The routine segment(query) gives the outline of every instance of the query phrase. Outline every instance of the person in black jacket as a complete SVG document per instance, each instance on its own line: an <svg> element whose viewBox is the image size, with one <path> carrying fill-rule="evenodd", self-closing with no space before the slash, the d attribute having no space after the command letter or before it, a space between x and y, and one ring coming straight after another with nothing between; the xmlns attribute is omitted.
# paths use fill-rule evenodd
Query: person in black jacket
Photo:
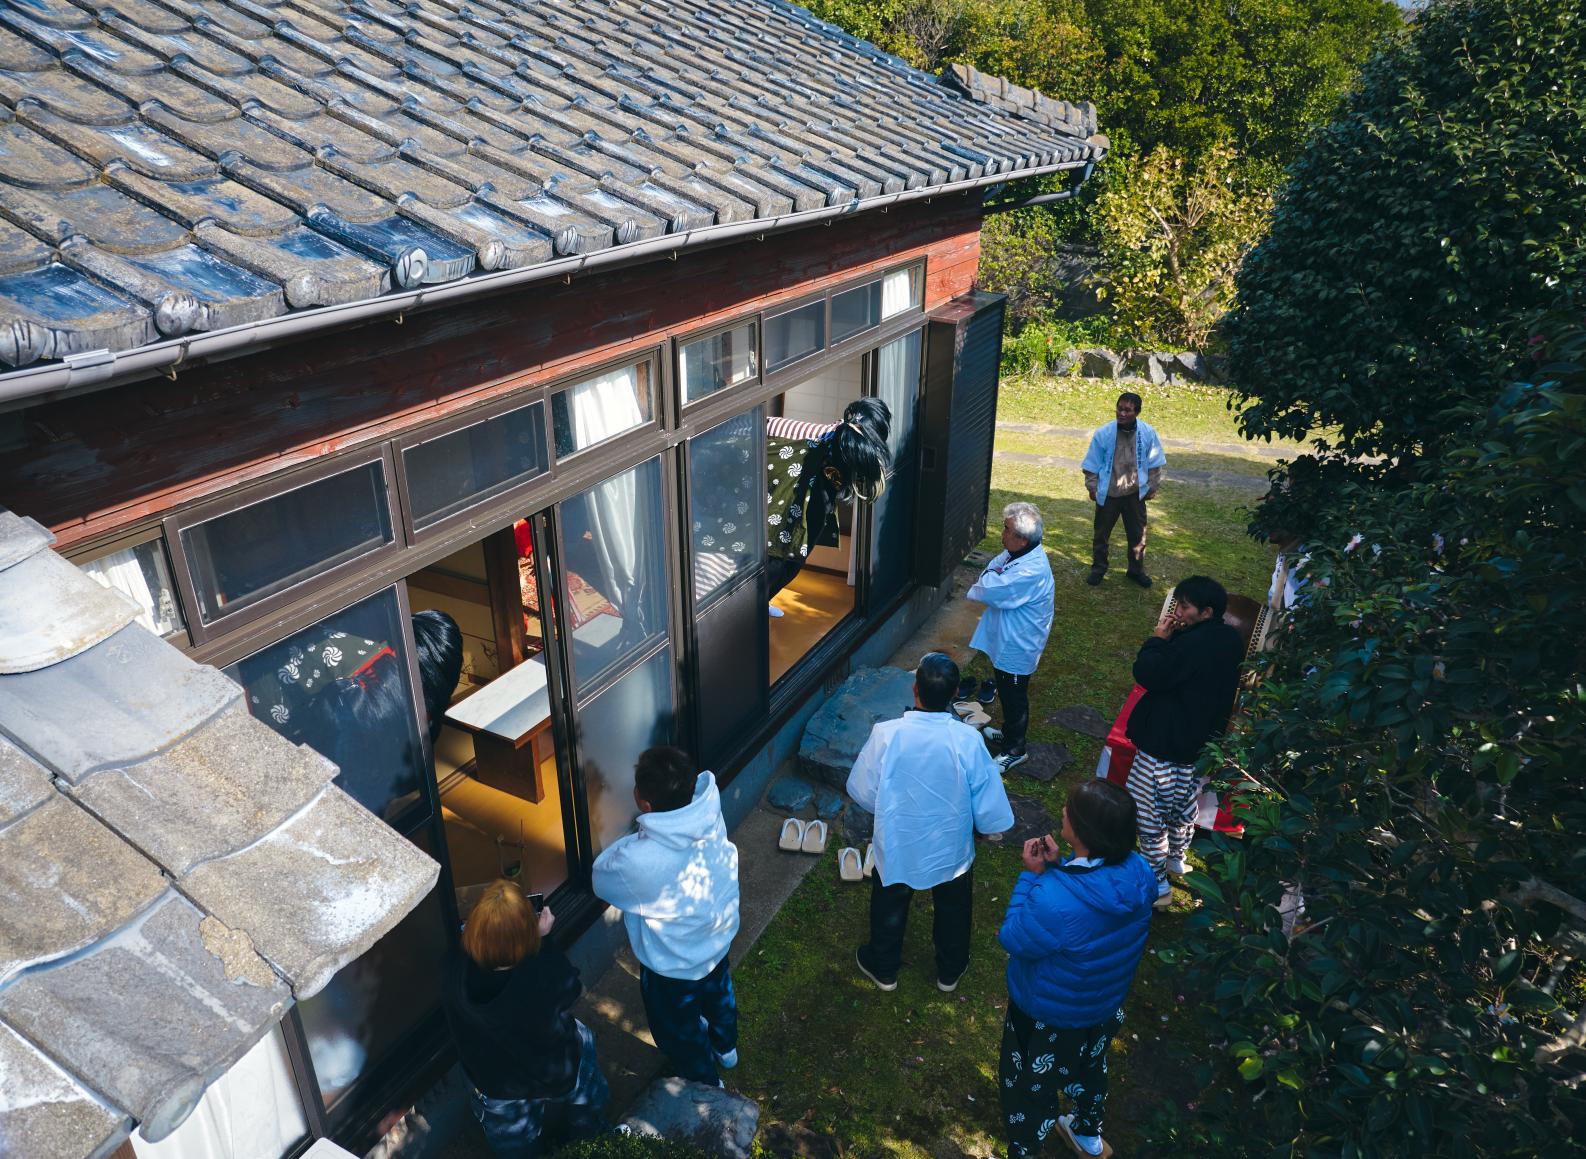
<svg viewBox="0 0 1586 1159"><path fill-rule="evenodd" d="M597 1059L593 1035L570 1011L583 990L576 970L562 952L543 940L555 922L548 906L537 915L517 884L502 878L488 887L464 925L461 954L448 967L446 1010L465 1072L475 1088L471 1107L498 1159L535 1159L543 1145L589 1137L612 1129L603 1114L609 1087Z"/></svg>
<svg viewBox="0 0 1586 1159"><path fill-rule="evenodd" d="M1174 608L1162 618L1136 657L1133 668L1134 681L1147 690L1130 715L1126 733L1138 750L1129 772L1128 787L1137 804L1141 851L1155 872L1158 883L1157 906L1169 905L1171 892L1168 877L1185 873L1184 856L1192 839L1198 792L1194 766L1203 744L1223 732L1231 714L1244 647L1238 630L1222 621L1228 598L1222 585L1206 576L1192 576L1177 584Z"/></svg>

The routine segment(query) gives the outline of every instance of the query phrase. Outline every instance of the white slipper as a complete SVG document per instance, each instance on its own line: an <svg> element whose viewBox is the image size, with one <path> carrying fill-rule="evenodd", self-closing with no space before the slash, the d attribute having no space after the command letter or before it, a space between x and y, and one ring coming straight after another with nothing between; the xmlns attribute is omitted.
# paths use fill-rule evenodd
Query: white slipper
<svg viewBox="0 0 1586 1159"><path fill-rule="evenodd" d="M784 618L785 612L781 609L773 604L768 606L768 614L770 618Z"/></svg>
<svg viewBox="0 0 1586 1159"><path fill-rule="evenodd" d="M1058 1126L1063 1139L1076 1155L1080 1156L1084 1159L1110 1159L1114 1151L1105 1141L1101 1140L1101 1149L1096 1152L1091 1152L1079 1144L1072 1130L1071 1124L1074 1118L1074 1114L1059 1115Z"/></svg>
<svg viewBox="0 0 1586 1159"><path fill-rule="evenodd" d="M822 854L827 846L828 834L828 827L824 821L817 819L807 823L805 827L802 844L802 851L809 854Z"/></svg>
<svg viewBox="0 0 1586 1159"><path fill-rule="evenodd" d="M967 719L970 715L982 714L982 706L976 701L972 699L955 701L952 705L953 712L962 719Z"/></svg>
<svg viewBox="0 0 1586 1159"><path fill-rule="evenodd" d="M872 877L875 865L874 843L866 845L862 865L862 872L864 877Z"/></svg>
<svg viewBox="0 0 1586 1159"><path fill-rule="evenodd" d="M787 818L783 823L779 838L778 845L781 850L793 852L798 852L802 847L805 836L805 822L796 818Z"/></svg>
<svg viewBox="0 0 1586 1159"><path fill-rule="evenodd" d="M838 863L840 879L847 882L857 882L863 879L862 859L858 848L846 847L839 851Z"/></svg>

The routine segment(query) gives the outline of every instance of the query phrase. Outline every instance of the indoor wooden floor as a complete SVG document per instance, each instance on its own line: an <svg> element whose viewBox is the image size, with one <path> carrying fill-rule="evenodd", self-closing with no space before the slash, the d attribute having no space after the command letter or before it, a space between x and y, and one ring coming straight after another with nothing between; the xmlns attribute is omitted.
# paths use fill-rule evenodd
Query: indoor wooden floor
<svg viewBox="0 0 1586 1159"><path fill-rule="evenodd" d="M784 612L784 617L770 620L770 677L774 684L854 608L854 591L843 576L806 568L771 601Z"/></svg>

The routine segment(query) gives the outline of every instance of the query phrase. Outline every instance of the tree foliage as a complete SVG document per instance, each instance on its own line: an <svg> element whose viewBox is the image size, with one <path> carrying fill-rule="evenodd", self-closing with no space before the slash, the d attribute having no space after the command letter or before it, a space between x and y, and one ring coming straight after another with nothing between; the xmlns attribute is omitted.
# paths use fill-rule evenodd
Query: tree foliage
<svg viewBox="0 0 1586 1159"><path fill-rule="evenodd" d="M1516 363L1535 313L1554 307L1586 271L1586 47L1579 3L1557 0L1472 4L1452 1L1433 5L1418 19L1414 37L1367 68L1345 114L1321 131L1293 167L1291 182L1276 204L1269 237L1247 260L1238 280L1239 307L1226 326L1233 376L1246 393L1245 427L1253 436L1303 438L1324 427L1337 427L1339 447L1355 454L1434 452L1443 432L1458 427L1439 411L1476 393L1485 396Z"/></svg>
<svg viewBox="0 0 1586 1159"><path fill-rule="evenodd" d="M1110 168L1094 210L1102 261L1103 297L1109 300L1116 325L1145 343L1198 349L1204 346L1232 300L1235 273L1263 226L1270 201L1264 188L1246 178L1230 146L1218 144L1193 161L1163 146L1136 162L1125 161Z"/></svg>
<svg viewBox="0 0 1586 1159"><path fill-rule="evenodd" d="M1206 900L1183 952L1210 988L1231 1063L1261 1098L1226 1102L1256 1154L1524 1156L1575 1153L1586 1146L1586 993L1586 796L1579 787L1586 750L1586 313L1569 292L1581 282L1581 87L1586 57L1576 0L1445 0L1426 13L1412 39L1379 59L1339 120L1316 139L1279 197L1272 233L1246 261L1230 330L1247 434L1306 435L1335 422L1342 432L1276 472L1253 529L1305 541L1307 591L1215 762L1254 778L1244 841L1222 841L1195 883ZM1302 893L1305 912L1285 930L1284 899Z"/></svg>

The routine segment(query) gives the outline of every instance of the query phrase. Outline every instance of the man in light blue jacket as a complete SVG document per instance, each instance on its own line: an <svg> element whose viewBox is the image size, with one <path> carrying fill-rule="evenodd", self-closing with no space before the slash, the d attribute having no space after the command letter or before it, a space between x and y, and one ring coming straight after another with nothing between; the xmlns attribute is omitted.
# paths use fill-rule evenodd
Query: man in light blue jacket
<svg viewBox="0 0 1586 1159"><path fill-rule="evenodd" d="M594 861L592 882L595 895L622 911L630 944L640 964L641 991L655 1044L671 1059L677 1077L720 1086L719 1066L731 1068L737 1061L737 1013L727 951L739 927L738 851L727 835L715 778L709 770L695 774L691 758L674 747L646 749L636 765L634 797L640 812L637 831L613 843Z"/></svg>
<svg viewBox="0 0 1586 1159"><path fill-rule="evenodd" d="M1002 752L995 760L1002 774L1027 760L1026 738L1029 715L1029 681L1036 670L1049 635L1054 613L1054 582L1050 563L1041 545L1045 527L1039 509L1027 502L1013 502L1004 509L1003 550L993 559L967 593L967 598L987 605L969 644L991 660L998 697L1002 706L1002 729L986 729L987 740L1002 742Z"/></svg>
<svg viewBox="0 0 1586 1159"><path fill-rule="evenodd" d="M1108 566L1109 538L1121 515L1128 545L1127 578L1146 589L1152 582L1144 566L1147 515L1145 503L1155 497L1166 460L1159 437L1153 428L1138 418L1142 404L1140 395L1128 391L1119 396L1115 410L1115 421L1096 429L1081 465L1087 491L1095 504L1092 565L1087 581L1092 587L1101 583Z"/></svg>

